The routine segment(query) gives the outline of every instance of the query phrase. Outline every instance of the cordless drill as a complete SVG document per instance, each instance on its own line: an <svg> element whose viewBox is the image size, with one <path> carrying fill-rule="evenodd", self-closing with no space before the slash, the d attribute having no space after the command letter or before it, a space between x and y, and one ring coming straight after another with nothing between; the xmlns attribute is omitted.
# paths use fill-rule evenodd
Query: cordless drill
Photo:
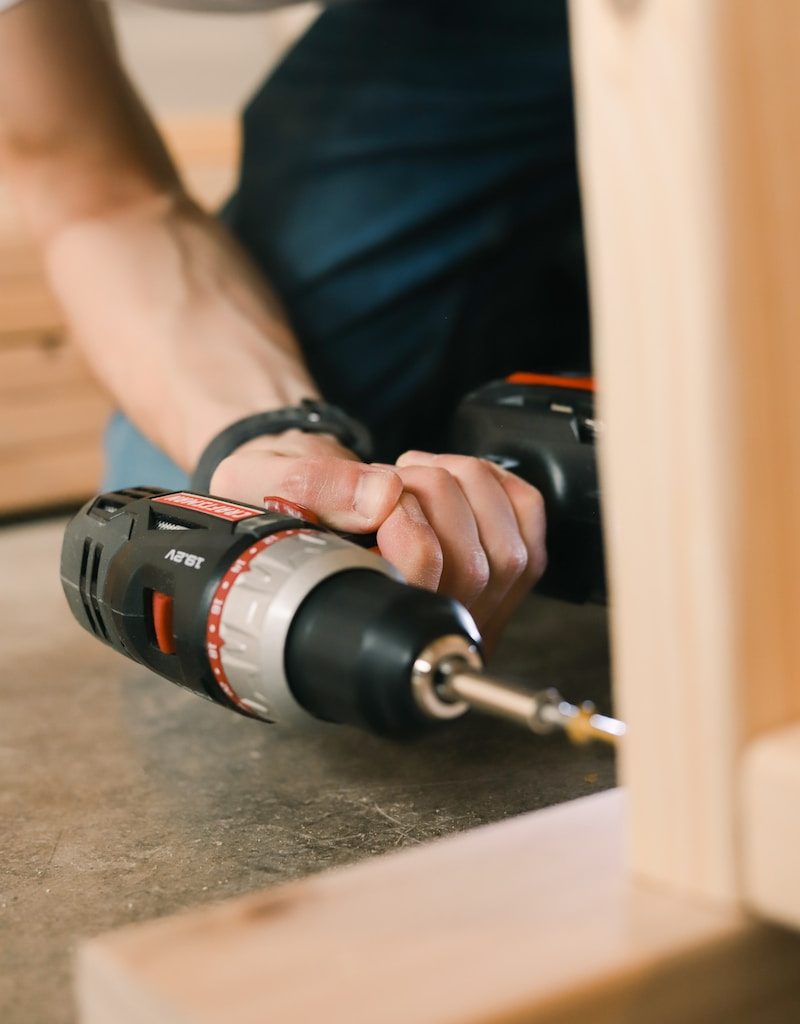
<svg viewBox="0 0 800 1024"><path fill-rule="evenodd" d="M563 727L574 740L616 739L622 724L570 704L552 689L527 692L485 673L479 632L467 610L453 599L406 585L380 556L314 522L304 509L277 498L260 508L192 492L131 488L99 496L88 503L67 526L62 551L61 578L70 609L83 627L110 646L181 686L247 716L271 723L306 714L326 721L351 723L380 733L407 734L435 721L456 718L472 707L518 721L541 734ZM550 523L567 530L576 488L543 487ZM554 461L564 437L546 437L548 455L530 463L565 473ZM531 421L554 415L549 400L531 406ZM481 393L466 400L483 416L487 397ZM496 436L489 455L499 460L504 456ZM582 420L572 432L573 444L582 444ZM520 462L521 448L511 443L508 458ZM540 391L551 386L529 383L522 386ZM466 407L461 416L468 422L473 413ZM529 446L535 447L535 423Z"/></svg>

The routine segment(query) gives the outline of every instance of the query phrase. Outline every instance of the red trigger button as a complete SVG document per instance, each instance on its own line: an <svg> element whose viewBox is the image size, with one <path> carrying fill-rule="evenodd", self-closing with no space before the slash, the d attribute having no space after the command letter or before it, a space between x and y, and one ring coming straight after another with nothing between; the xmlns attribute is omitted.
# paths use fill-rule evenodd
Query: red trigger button
<svg viewBox="0 0 800 1024"><path fill-rule="evenodd" d="M176 653L176 646L173 628L173 620L174 604L172 596L154 590L152 597L152 616L157 646L162 653L170 655Z"/></svg>

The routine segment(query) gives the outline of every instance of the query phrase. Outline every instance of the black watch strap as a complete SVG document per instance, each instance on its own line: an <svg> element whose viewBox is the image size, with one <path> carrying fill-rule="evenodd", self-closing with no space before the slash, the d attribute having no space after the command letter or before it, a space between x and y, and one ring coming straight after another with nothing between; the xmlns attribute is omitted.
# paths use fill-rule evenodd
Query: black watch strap
<svg viewBox="0 0 800 1024"><path fill-rule="evenodd" d="M310 433L326 433L335 436L340 443L357 454L366 462L373 458L373 441L368 428L336 406L320 401L305 399L299 405L251 415L234 422L214 437L204 450L192 475L191 486L193 490L207 492L214 472L221 461L243 444L260 436L275 434L291 429L297 429Z"/></svg>

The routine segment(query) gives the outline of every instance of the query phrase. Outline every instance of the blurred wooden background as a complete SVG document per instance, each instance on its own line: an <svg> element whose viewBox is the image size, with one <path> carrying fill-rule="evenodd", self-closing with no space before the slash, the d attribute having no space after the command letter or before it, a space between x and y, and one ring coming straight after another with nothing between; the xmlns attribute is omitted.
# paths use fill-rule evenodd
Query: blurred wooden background
<svg viewBox="0 0 800 1024"><path fill-rule="evenodd" d="M100 438L113 404L96 383L64 329L58 307L50 295L36 253L0 179L0 481L0 516L80 502L97 488L101 473ZM158 120L172 152L193 194L210 210L219 206L234 186L239 150L238 110L268 70L317 13L312 3L265 15L229 16L167 12L119 0L114 5L120 46L128 69Z"/></svg>

